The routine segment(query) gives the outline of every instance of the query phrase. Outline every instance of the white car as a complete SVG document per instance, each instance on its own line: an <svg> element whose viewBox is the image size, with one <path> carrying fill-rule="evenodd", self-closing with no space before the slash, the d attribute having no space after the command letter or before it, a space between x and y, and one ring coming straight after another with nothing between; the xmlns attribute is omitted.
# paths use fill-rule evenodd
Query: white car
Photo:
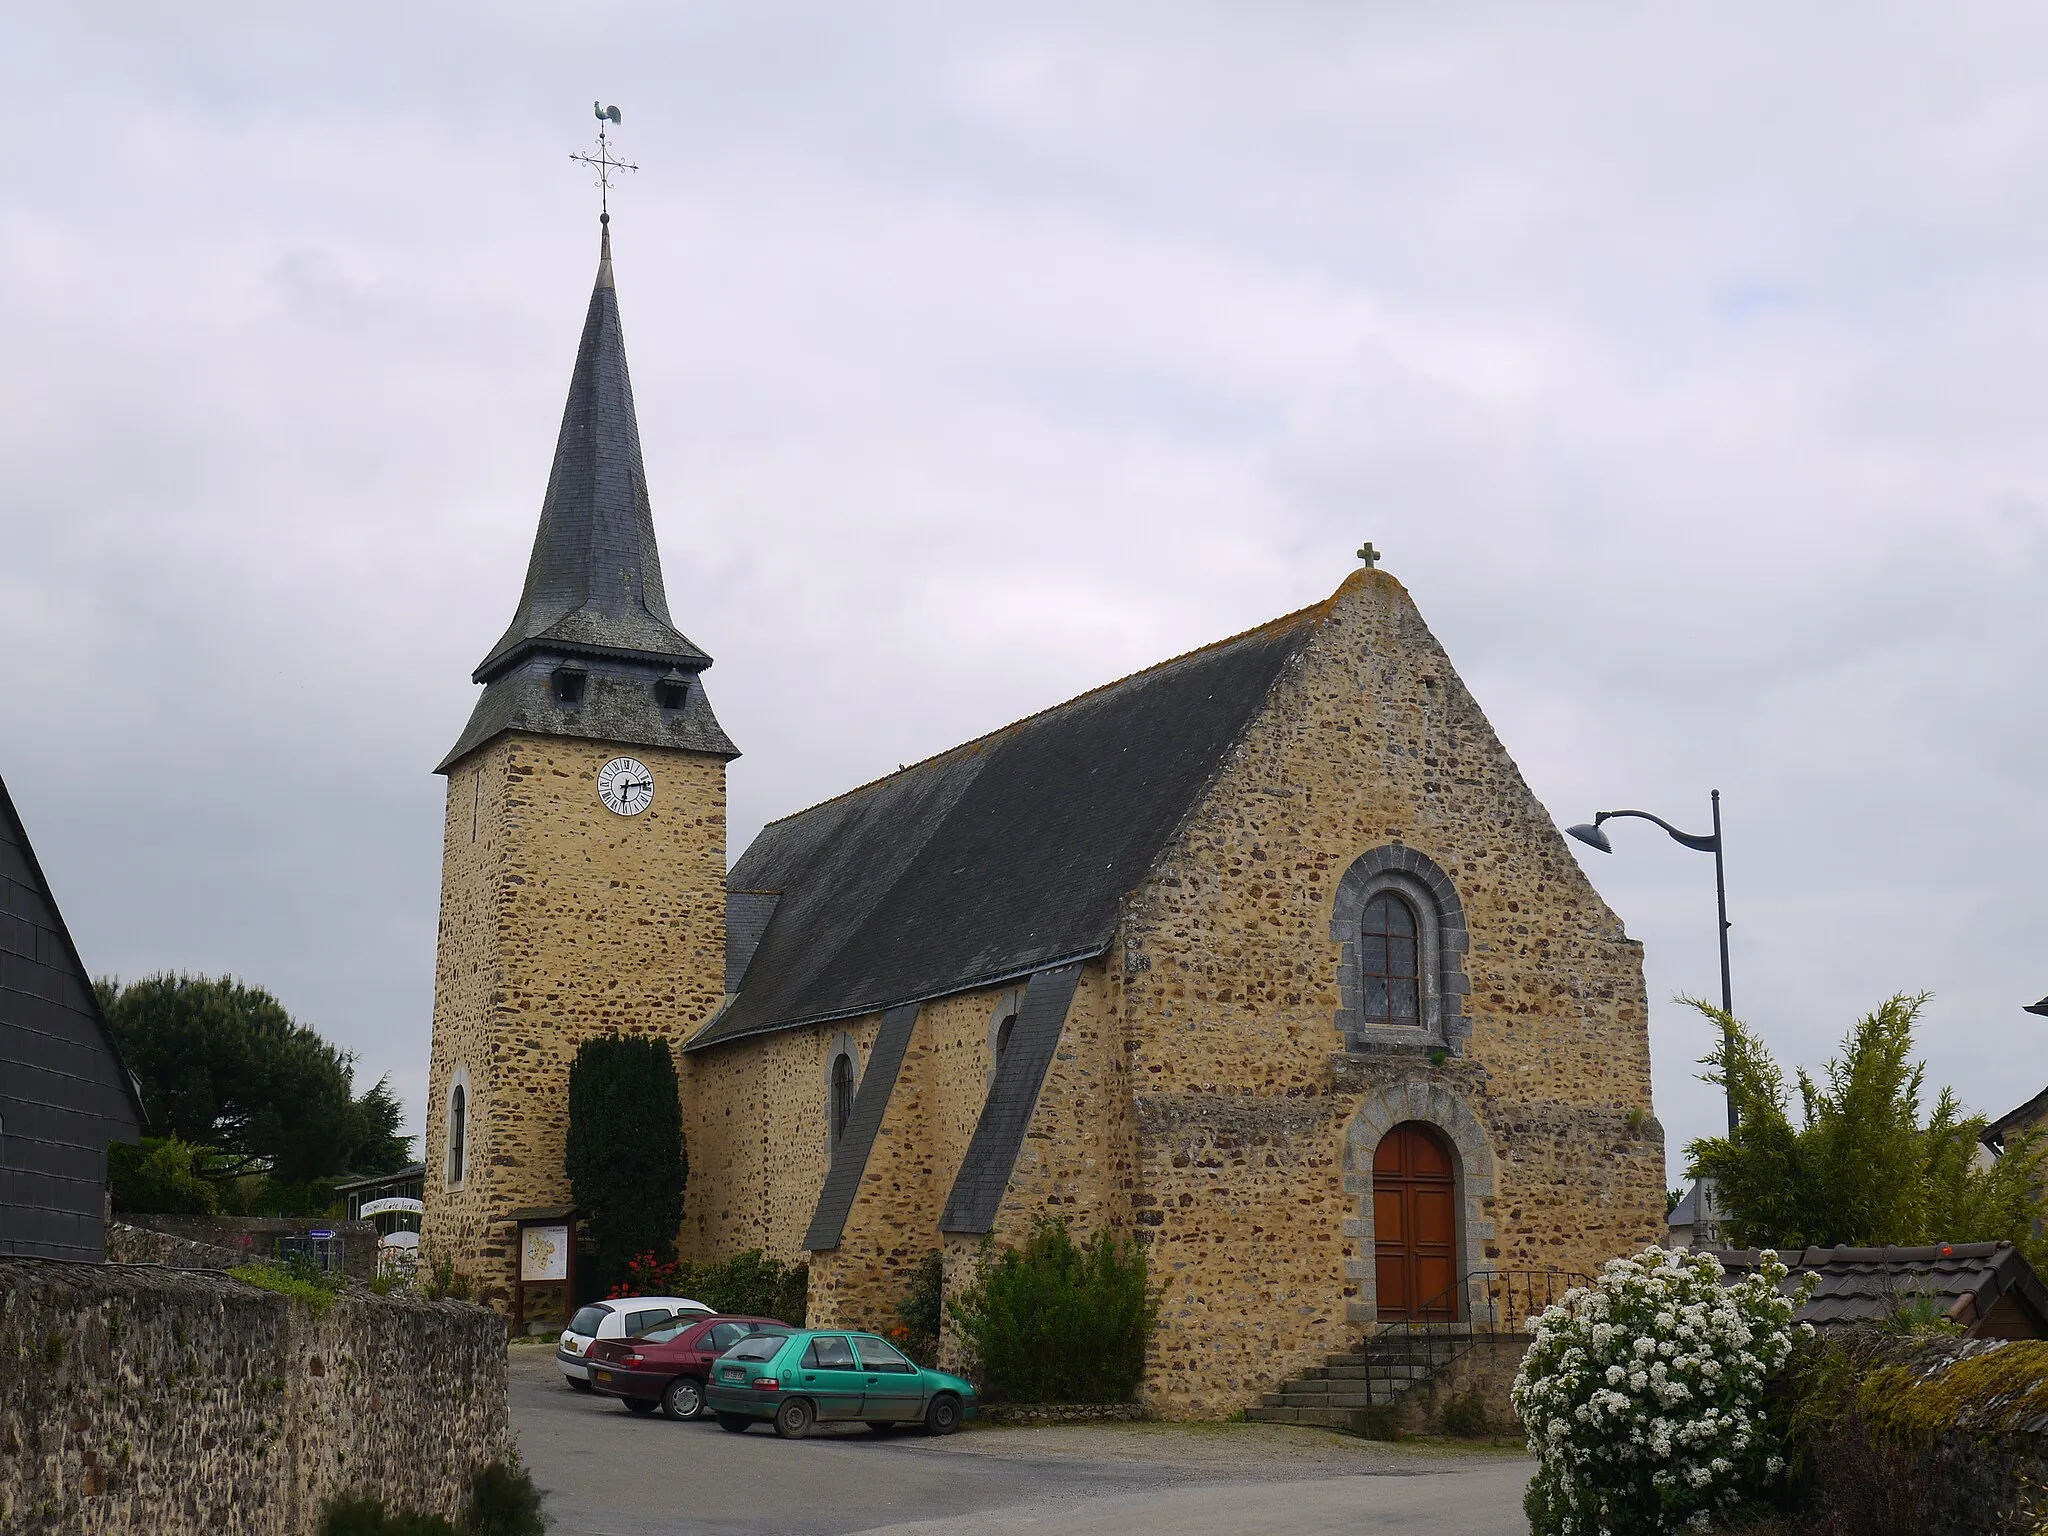
<svg viewBox="0 0 2048 1536"><path fill-rule="evenodd" d="M711 1314L712 1309L698 1301L679 1297L635 1296L590 1303L576 1312L559 1339L556 1361L569 1387L586 1392L592 1391L585 1356L595 1339L638 1336L679 1316Z"/></svg>

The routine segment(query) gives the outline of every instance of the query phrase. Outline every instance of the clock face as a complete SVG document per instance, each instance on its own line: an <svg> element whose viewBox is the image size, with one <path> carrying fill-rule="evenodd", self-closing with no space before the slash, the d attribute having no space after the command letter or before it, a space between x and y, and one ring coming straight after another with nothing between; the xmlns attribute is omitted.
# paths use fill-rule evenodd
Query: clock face
<svg viewBox="0 0 2048 1536"><path fill-rule="evenodd" d="M654 787L651 772L642 762L629 757L620 757L607 762L598 772L596 781L599 798L606 808L621 816L637 816L651 805Z"/></svg>

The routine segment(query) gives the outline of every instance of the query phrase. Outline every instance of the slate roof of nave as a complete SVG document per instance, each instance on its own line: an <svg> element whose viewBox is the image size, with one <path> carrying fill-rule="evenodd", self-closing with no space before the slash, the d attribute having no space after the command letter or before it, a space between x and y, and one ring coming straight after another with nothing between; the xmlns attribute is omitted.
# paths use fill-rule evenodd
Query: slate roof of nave
<svg viewBox="0 0 2048 1536"><path fill-rule="evenodd" d="M793 1026L855 1016L994 984L1102 952L1113 939L1122 900L1146 878L1163 847L1205 793L1286 666L1331 604L1327 601L1113 683L765 827L730 871L732 902L760 937L726 1007L688 1043L691 1050Z"/></svg>

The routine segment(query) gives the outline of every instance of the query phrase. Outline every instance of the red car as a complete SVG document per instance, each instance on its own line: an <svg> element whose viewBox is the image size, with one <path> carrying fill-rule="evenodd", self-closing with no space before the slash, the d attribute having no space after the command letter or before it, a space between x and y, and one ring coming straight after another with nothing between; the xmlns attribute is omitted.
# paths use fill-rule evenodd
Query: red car
<svg viewBox="0 0 2048 1536"><path fill-rule="evenodd" d="M774 1319L732 1316L682 1317L634 1338L597 1340L586 1354L591 1385L597 1392L621 1398L629 1410L645 1416L659 1409L674 1421L698 1418L704 1410L704 1385L715 1359L736 1343L754 1334L790 1332L788 1325Z"/></svg>

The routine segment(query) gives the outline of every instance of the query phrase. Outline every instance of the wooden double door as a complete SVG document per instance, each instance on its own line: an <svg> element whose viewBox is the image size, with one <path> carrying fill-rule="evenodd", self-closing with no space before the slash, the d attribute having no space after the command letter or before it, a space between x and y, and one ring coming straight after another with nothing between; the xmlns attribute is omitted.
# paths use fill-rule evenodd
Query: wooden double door
<svg viewBox="0 0 2048 1536"><path fill-rule="evenodd" d="M1383 1322L1400 1319L1426 1306L1426 1320L1452 1321L1458 1318L1456 1217L1457 1209L1456 1172L1451 1150L1438 1131L1420 1122L1397 1124L1380 1142L1373 1160L1374 1253L1378 1316Z"/></svg>

